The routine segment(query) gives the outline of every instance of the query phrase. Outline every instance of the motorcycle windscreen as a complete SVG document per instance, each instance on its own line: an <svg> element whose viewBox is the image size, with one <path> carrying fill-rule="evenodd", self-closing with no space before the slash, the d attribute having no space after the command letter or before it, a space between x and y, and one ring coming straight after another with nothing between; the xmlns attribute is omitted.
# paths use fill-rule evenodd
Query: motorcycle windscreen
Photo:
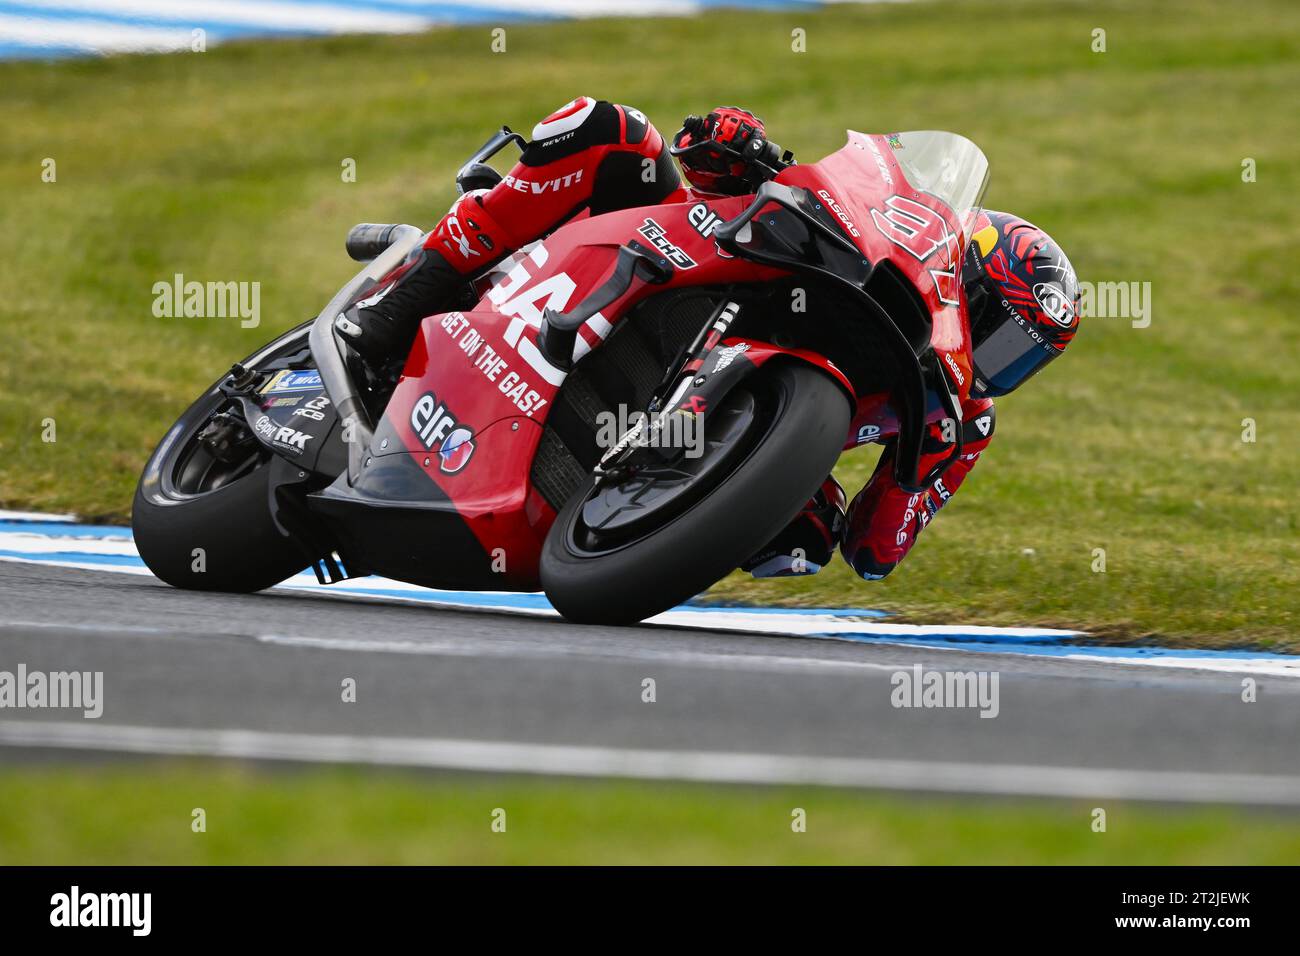
<svg viewBox="0 0 1300 956"><path fill-rule="evenodd" d="M953 257L959 261L972 234L975 221L981 210L988 179L988 161L979 147L965 137L947 131L907 131L879 136L876 141L883 140L910 185L918 191L927 193L939 199L953 211L958 227L958 246Z"/></svg>

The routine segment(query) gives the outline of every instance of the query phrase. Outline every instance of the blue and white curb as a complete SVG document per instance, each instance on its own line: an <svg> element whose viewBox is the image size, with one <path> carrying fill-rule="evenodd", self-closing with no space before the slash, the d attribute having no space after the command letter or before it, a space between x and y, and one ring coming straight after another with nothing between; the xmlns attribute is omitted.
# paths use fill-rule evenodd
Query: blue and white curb
<svg viewBox="0 0 1300 956"><path fill-rule="evenodd" d="M1151 647L1090 646L1074 642L1087 636L1081 632L1049 628L960 625L925 625L890 623L886 612L874 608L830 609L728 607L687 604L649 619L648 624L717 631L797 637L828 638L859 642L1019 654L1075 660L1300 677L1300 657L1245 651L1220 651ZM81 524L73 516L0 511L0 560L152 577L139 556L128 528ZM310 574L300 574L272 590L308 592L324 596L522 615L559 617L541 593L480 592L428 589L376 576L324 586Z"/></svg>
<svg viewBox="0 0 1300 956"><path fill-rule="evenodd" d="M165 0L0 0L0 58L41 57L95 54L184 52L193 49L195 30L202 30L205 48L238 37L365 33L414 33L445 26L621 16L688 16L716 6L795 9L821 5L819 0L617 0L452 0L443 3L430 0Z"/></svg>

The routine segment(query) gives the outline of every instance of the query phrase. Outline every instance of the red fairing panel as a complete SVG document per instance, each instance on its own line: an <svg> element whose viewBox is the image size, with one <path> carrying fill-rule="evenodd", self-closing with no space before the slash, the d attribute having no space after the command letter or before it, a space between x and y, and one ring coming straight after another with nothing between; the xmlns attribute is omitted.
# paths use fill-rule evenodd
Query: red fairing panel
<svg viewBox="0 0 1300 956"><path fill-rule="evenodd" d="M607 338L616 320L644 297L673 287L772 279L785 273L721 254L709 234L713 225L737 214L746 204L744 197L632 209L574 223L504 261L489 290L473 311L444 313L426 318L377 435L396 438L381 454L403 453L415 456L429 480L442 489L489 554L501 547L508 558L503 583L516 588L536 588L536 558L555 514L528 482L529 469L547 416L566 373L549 362L536 344L544 310L569 311L605 282L614 269L619 247L633 241L655 250L674 265L673 279L662 286L634 282L628 292L582 325L573 353L577 361ZM472 435L473 451L443 447L458 428Z"/></svg>
<svg viewBox="0 0 1300 956"><path fill-rule="evenodd" d="M791 349L777 346L773 344L745 338L730 338L722 341L723 346L731 348L741 344L746 345L745 358L756 366L762 366L775 357L792 357L808 363L824 371L833 378L845 391L851 401L854 396L854 387L842 370L831 361L819 353L803 349Z"/></svg>
<svg viewBox="0 0 1300 956"><path fill-rule="evenodd" d="M867 258L874 263L887 260L899 269L918 289L931 312L933 323L932 342L960 400L966 401L973 381L970 337L960 285L961 251L965 244L960 222L950 207L939 198L911 187L885 136L850 132L847 146L814 164L788 168L777 178L780 183L807 188L824 201Z"/></svg>

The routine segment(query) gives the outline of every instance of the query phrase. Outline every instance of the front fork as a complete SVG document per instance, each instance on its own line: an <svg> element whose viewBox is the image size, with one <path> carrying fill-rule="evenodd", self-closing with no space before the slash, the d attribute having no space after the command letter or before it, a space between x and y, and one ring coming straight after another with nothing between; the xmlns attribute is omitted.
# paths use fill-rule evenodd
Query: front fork
<svg viewBox="0 0 1300 956"><path fill-rule="evenodd" d="M740 315L742 306L729 298L720 304L683 355L683 361L657 387L649 407L650 415L640 419L602 457L595 469L596 479L621 479L637 464L637 451L644 450L656 456L652 463L661 464L680 456L682 449L670 446L665 447L652 440L658 428L660 434L669 434L672 416L691 416L702 427L702 417L711 409L717 408L737 383L774 358L799 361L812 365L835 380L851 403L856 401L854 385L834 363L816 352L788 348L757 340L725 337ZM666 393L670 396L662 401L657 397Z"/></svg>
<svg viewBox="0 0 1300 956"><path fill-rule="evenodd" d="M739 375L721 377L704 372L706 361L738 317L741 307L735 300L723 300L683 354L683 361L655 389L648 407L649 415L641 417L602 457L595 467L596 478L624 473L638 449L647 445L667 461L682 450L662 446L650 439L656 434L670 434L671 419L673 415L694 417L700 425L704 412L730 389ZM735 363L730 359L720 358L713 363L713 372L721 372ZM665 401L659 397L670 389L669 396Z"/></svg>

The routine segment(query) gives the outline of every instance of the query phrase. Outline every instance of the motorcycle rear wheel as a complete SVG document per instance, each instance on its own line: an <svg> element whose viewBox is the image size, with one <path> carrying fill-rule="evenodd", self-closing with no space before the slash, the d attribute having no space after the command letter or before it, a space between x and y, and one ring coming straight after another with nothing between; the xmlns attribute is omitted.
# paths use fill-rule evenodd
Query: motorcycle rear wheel
<svg viewBox="0 0 1300 956"><path fill-rule="evenodd" d="M852 415L846 395L828 375L800 362L784 362L767 367L736 387L749 392L760 412L742 450L729 452L735 455L724 476L702 484L697 497L651 528L637 526L630 536L606 537L584 525L583 510L597 488L590 478L561 510L545 541L540 566L542 584L549 600L566 618L580 624L631 625L670 608L702 592L754 554L792 520L830 472L842 448Z"/></svg>
<svg viewBox="0 0 1300 956"><path fill-rule="evenodd" d="M246 593L268 588L303 570L309 561L302 547L278 529L271 510L272 455L256 442L233 461L218 460L198 439L198 433L227 401L215 384L186 410L152 453L137 487L132 510L132 527L137 550L149 569L162 581L182 589ZM260 367L279 357L306 348L306 326L297 327L241 364Z"/></svg>

